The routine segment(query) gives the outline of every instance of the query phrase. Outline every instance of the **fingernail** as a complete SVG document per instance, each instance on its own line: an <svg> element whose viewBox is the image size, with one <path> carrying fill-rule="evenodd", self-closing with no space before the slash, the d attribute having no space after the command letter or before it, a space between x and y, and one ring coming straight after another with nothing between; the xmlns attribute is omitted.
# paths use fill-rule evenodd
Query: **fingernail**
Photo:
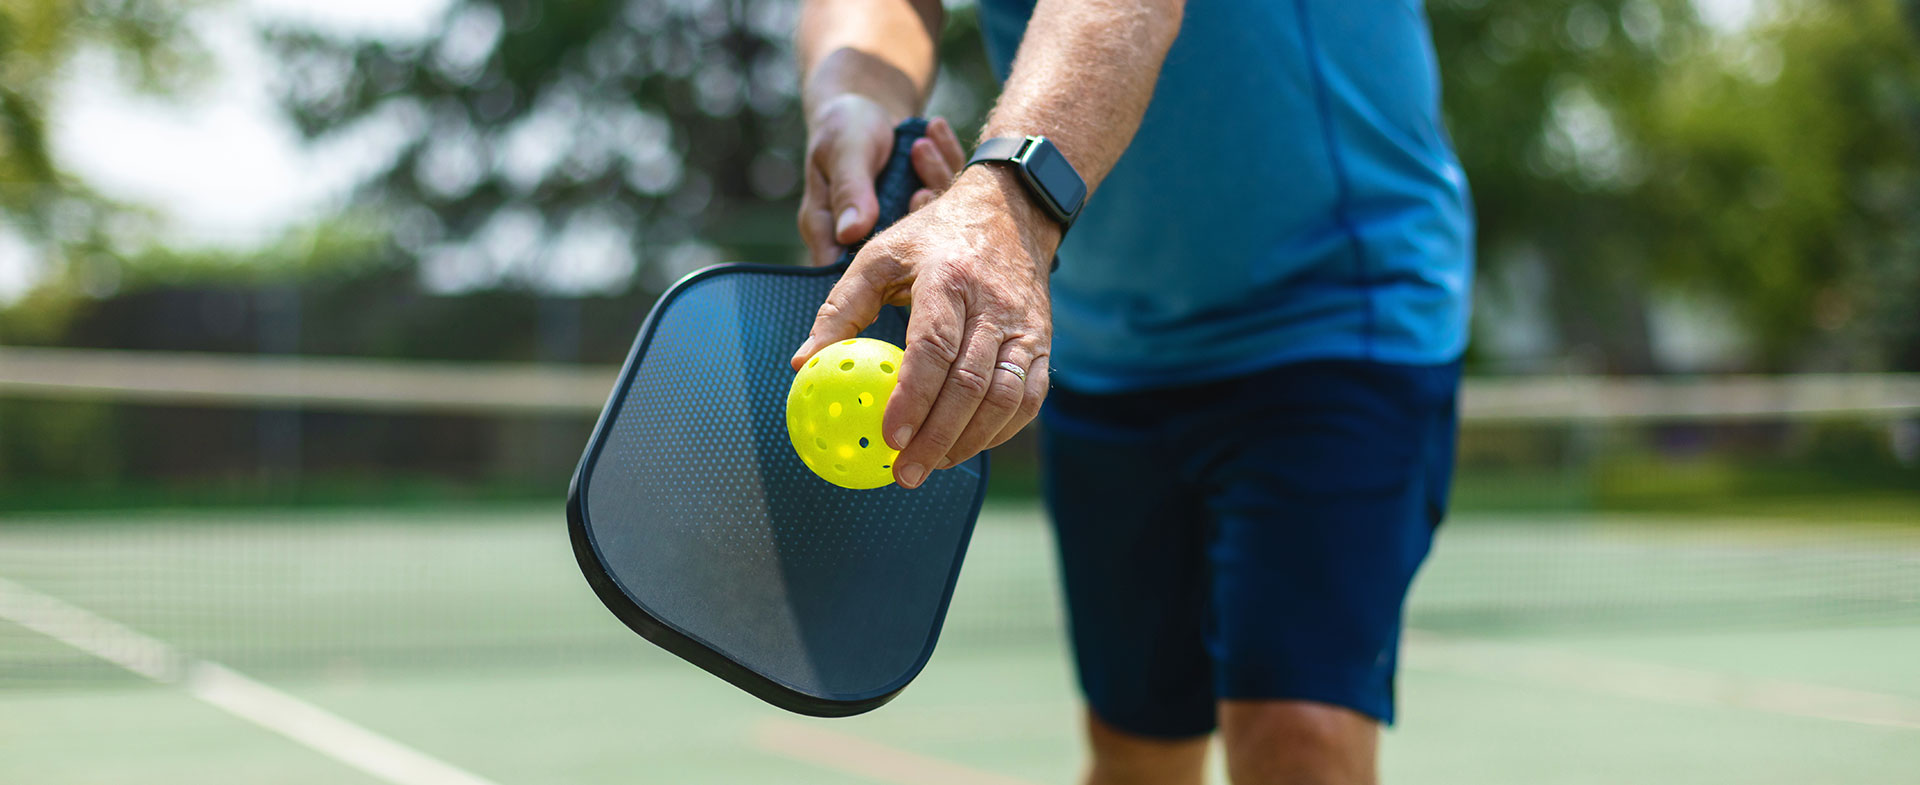
<svg viewBox="0 0 1920 785"><path fill-rule="evenodd" d="M847 207L839 216L836 226L836 235L843 235L853 224L857 217L857 210L852 207Z"/></svg>
<svg viewBox="0 0 1920 785"><path fill-rule="evenodd" d="M893 443L891 446L895 449L904 449L909 442L913 433L913 428L910 426L903 426L894 432L893 437Z"/></svg>
<svg viewBox="0 0 1920 785"><path fill-rule="evenodd" d="M796 362L805 357L811 352L814 341L810 336L796 351L789 363Z"/></svg>
<svg viewBox="0 0 1920 785"><path fill-rule="evenodd" d="M926 472L919 464L906 464L900 468L900 477L902 484L909 488L918 487Z"/></svg>

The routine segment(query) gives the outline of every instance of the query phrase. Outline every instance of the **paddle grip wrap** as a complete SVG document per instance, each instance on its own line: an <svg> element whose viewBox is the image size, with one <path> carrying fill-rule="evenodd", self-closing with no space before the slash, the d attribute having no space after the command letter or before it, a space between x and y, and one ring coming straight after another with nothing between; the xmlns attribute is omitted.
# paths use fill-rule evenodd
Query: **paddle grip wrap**
<svg viewBox="0 0 1920 785"><path fill-rule="evenodd" d="M912 195L923 186L913 168L910 156L913 143L925 135L928 121L915 116L896 125L892 152L876 178L875 187L879 213L874 229L867 239L884 230L908 213ZM849 264L867 240L863 240L847 248L840 260L841 265Z"/></svg>

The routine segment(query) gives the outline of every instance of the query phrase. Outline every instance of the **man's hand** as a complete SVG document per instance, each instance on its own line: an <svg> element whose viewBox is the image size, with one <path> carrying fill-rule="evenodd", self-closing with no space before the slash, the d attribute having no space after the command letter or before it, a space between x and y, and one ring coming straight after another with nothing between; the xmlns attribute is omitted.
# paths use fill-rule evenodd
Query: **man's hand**
<svg viewBox="0 0 1920 785"><path fill-rule="evenodd" d="M810 263L819 267L837 262L847 246L869 235L879 216L873 181L892 150L894 126L902 119L867 96L847 92L822 104L810 119L805 186L798 219L799 232L808 249ZM929 121L926 136L914 144L910 160L925 187L915 193L909 206L916 211L946 189L966 158L952 125L937 116Z"/></svg>
<svg viewBox="0 0 1920 785"><path fill-rule="evenodd" d="M1061 228L1033 203L1015 174L1002 167L974 167L959 176L943 195L915 194L915 211L867 243L823 305L809 337L792 359L796 369L820 347L853 336L875 319L882 304L912 305L903 370L883 420L887 442L903 452L894 464L894 478L907 488L920 486L929 470L954 465L1012 436L1035 416L1047 391L1051 327L1047 280ZM870 230L878 213L870 184L889 153L892 125L924 104L938 66L934 51L943 11L939 0L805 0L798 37L810 134L808 180L799 226L816 264L828 264ZM1180 28L1184 0L1038 0L1005 84L983 131L987 137L1044 134L1074 163L1092 194L1125 150L1147 108L1164 57ZM937 139L914 148L915 168L934 193L944 180L928 170L952 171L963 164L964 152ZM951 128L936 119L929 133L951 137Z"/></svg>
<svg viewBox="0 0 1920 785"><path fill-rule="evenodd" d="M883 418L883 432L890 445L903 451L894 464L895 481L908 488L920 486L930 470L948 468L1008 439L1035 417L1047 392L1051 327L1048 270L1061 233L1057 223L1033 204L1014 174L998 167L975 167L957 179L943 195L915 195L923 206L865 245L821 308L809 337L791 360L796 370L822 346L852 337L875 320L882 304L912 305L903 368Z"/></svg>

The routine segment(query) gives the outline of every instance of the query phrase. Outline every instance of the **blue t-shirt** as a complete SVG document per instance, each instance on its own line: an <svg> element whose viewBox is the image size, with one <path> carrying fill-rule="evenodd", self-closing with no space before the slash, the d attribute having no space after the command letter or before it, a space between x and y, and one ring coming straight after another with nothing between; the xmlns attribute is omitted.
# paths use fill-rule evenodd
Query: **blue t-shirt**
<svg viewBox="0 0 1920 785"><path fill-rule="evenodd" d="M1403 364L1449 363L1464 351L1473 263L1473 220L1465 179L1440 120L1437 66L1420 0L1201 0L1189 3L1139 131L1065 240L1052 282L1054 317L1053 371L1065 385L1088 392L1115 392L1217 380L1303 359L1358 359ZM1032 0L980 0L989 54L1004 80L1032 10Z"/></svg>

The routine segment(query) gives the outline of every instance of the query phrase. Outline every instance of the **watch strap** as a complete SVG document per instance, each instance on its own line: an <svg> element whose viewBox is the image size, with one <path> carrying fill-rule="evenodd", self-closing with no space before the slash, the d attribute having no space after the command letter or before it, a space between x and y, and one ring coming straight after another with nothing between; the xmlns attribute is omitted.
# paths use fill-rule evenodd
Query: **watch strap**
<svg viewBox="0 0 1920 785"><path fill-rule="evenodd" d="M1026 139L1022 137L995 137L984 141L975 149L967 162L968 166L983 162L1012 160L1026 143Z"/></svg>

